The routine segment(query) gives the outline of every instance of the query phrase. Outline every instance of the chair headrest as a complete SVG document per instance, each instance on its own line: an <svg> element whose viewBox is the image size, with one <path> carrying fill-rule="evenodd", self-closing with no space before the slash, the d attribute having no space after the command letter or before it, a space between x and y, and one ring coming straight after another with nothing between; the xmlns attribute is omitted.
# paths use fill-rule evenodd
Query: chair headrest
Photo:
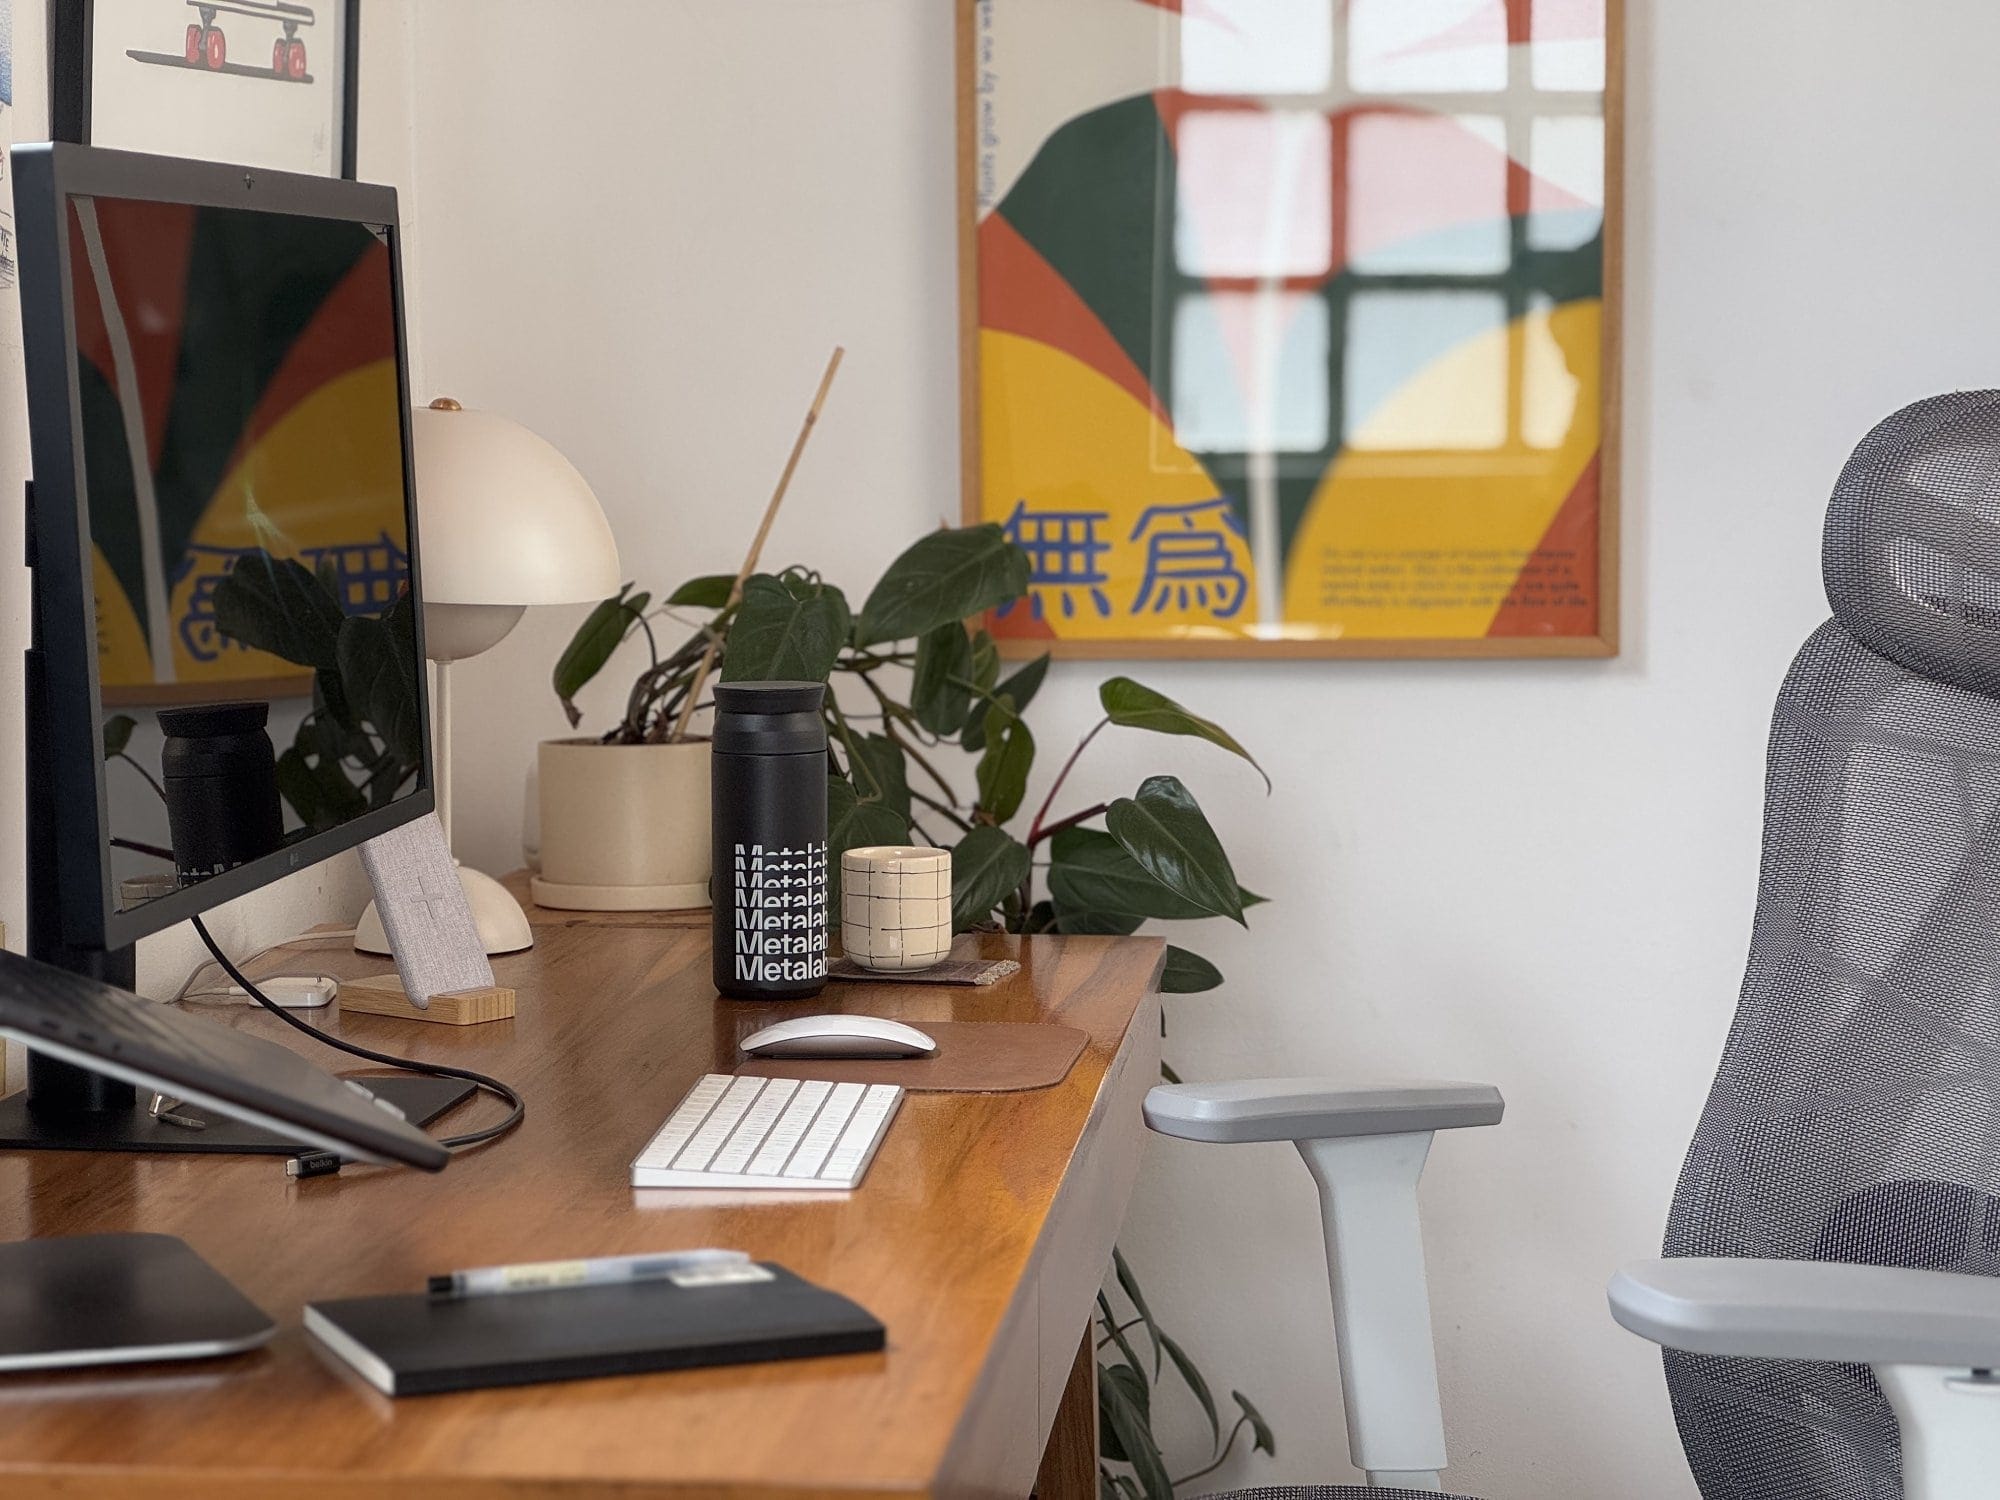
<svg viewBox="0 0 2000 1500"><path fill-rule="evenodd" d="M1826 591L1835 616L1862 644L1926 677L2000 697L2000 390L1939 395L1907 407L1884 420L1860 443L1841 474L1829 507L1823 542L1823 572Z"/></svg>

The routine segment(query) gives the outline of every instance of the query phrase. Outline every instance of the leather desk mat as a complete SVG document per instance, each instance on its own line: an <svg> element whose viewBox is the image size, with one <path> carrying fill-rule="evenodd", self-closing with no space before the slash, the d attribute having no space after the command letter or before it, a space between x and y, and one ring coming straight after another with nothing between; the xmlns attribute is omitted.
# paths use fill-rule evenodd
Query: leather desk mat
<svg viewBox="0 0 2000 1500"><path fill-rule="evenodd" d="M1013 1092L1053 1087L1062 1081L1089 1041L1086 1033L1074 1027L1038 1022L964 1022L940 1021L917 1023L938 1045L938 1053L930 1058L877 1060L795 1059L742 1059L734 1070L737 1075L841 1082L898 1084L913 1092Z"/></svg>

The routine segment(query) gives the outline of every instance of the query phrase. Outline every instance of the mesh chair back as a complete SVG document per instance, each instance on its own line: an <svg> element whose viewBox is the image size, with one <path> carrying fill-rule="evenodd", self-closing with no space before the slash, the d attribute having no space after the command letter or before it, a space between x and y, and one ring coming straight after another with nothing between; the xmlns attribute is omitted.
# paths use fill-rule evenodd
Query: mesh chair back
<svg viewBox="0 0 2000 1500"><path fill-rule="evenodd" d="M1739 1009L1676 1191L1666 1254L1814 1259L2000 1274L2000 605L2000 391L1935 397L1890 417L1863 441L1841 476L1828 515L1822 565L1835 617L1807 639L1779 692L1769 743L1760 892ZM1897 1423L1866 1367L1669 1355L1666 1375L1684 1447L1705 1500L1902 1500Z"/></svg>

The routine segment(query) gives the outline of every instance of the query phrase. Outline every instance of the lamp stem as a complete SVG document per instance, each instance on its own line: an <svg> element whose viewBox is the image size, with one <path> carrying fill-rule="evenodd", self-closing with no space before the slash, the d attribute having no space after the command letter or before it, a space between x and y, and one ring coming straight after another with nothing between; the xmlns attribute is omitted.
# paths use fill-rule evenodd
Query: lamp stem
<svg viewBox="0 0 2000 1500"><path fill-rule="evenodd" d="M434 700L434 723L433 752L435 767L436 809L448 848L452 847L451 758L451 725L449 677L450 665L446 660L435 663L436 673L436 690Z"/></svg>

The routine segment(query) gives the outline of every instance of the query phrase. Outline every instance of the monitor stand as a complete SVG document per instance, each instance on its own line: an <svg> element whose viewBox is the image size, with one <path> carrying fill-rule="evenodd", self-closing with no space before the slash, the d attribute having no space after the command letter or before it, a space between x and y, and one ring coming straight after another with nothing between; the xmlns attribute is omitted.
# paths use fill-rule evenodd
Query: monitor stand
<svg viewBox="0 0 2000 1500"><path fill-rule="evenodd" d="M29 1050L26 1089L0 1100L0 1150L35 1149L141 1152L248 1153L290 1156L309 1148L300 1142L186 1103L171 1111L178 1119L200 1121L200 1128L158 1118L132 1085ZM27 954L31 958L132 991L137 981L134 949L97 950L70 946L63 938L58 867L57 795L47 749L45 660L39 647L41 594L33 534L34 496L30 485L26 500L34 643L25 658L26 846L28 881ZM425 1125L475 1092L475 1085L457 1080L410 1074L364 1079L367 1089L400 1109L411 1124Z"/></svg>

